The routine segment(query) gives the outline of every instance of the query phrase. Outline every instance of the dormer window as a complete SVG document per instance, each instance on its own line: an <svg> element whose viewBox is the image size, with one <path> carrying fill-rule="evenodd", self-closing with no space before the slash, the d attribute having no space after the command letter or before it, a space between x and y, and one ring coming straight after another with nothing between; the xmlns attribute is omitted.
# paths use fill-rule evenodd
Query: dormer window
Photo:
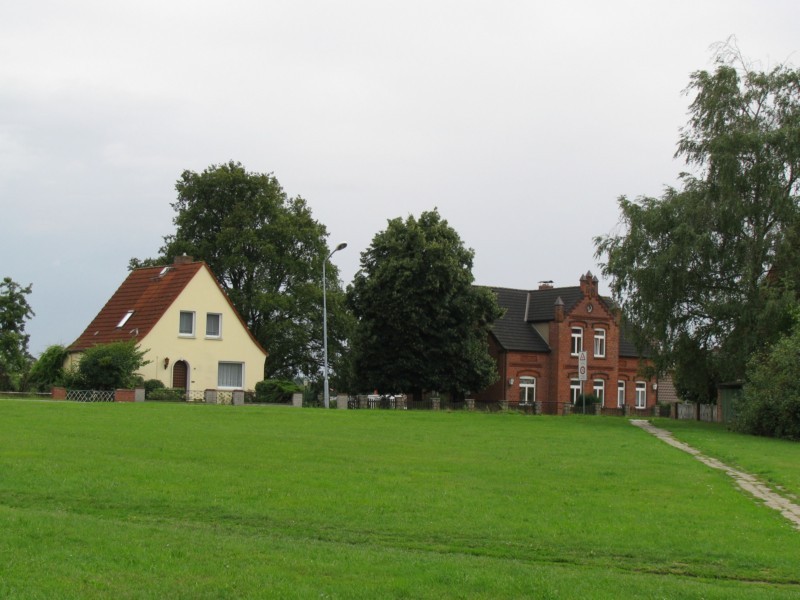
<svg viewBox="0 0 800 600"><path fill-rule="evenodd" d="M117 327L119 329L125 326L125 325L134 313L135 311L133 310L129 310L122 318L118 324Z"/></svg>

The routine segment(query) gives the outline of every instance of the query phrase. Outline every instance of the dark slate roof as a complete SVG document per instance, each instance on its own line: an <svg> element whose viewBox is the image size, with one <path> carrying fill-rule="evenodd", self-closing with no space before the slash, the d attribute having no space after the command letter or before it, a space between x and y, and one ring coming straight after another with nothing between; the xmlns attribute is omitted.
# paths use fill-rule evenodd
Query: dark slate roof
<svg viewBox="0 0 800 600"><path fill-rule="evenodd" d="M564 304L564 313L568 314L583 297L583 294L578 286L568 287L542 289L525 292L530 298L528 307L527 318L527 322L539 322L552 321L555 317L554 309L557 298L560 298Z"/></svg>
<svg viewBox="0 0 800 600"><path fill-rule="evenodd" d="M538 352L549 352L549 347L545 340L540 336L531 323L525 321L526 309L528 302L528 291L503 288L489 288L495 293L499 305L505 312L492 326L493 333L502 347L507 350Z"/></svg>
<svg viewBox="0 0 800 600"><path fill-rule="evenodd" d="M631 357L636 358L640 357L647 358L652 354L649 348L644 348L640 353L632 339L632 335L628 326L624 323L620 324L619 356L624 357Z"/></svg>

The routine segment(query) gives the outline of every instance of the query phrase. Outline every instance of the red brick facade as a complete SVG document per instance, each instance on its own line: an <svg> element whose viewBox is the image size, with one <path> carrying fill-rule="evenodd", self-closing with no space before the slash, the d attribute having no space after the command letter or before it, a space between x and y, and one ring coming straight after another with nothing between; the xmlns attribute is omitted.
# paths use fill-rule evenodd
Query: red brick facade
<svg viewBox="0 0 800 600"><path fill-rule="evenodd" d="M624 338L611 302L598 294L596 278L589 273L581 277L579 287L555 288L543 286L538 290L496 290L501 307L507 309L501 323L496 323L489 341L490 353L496 361L500 378L495 384L477 394L478 401L531 401L531 385L535 386L535 400L544 404L561 404L571 402L574 396L572 387L579 378L577 349L580 345L587 354L587 380L580 383L580 393L602 395L604 408L618 408L622 400L629 408L651 408L656 402L655 380L642 375L640 367L646 362Z"/></svg>

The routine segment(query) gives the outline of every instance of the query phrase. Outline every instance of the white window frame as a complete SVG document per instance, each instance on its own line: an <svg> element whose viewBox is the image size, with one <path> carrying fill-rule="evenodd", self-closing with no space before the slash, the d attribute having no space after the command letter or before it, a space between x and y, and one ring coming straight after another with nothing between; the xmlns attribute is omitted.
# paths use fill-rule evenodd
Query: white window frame
<svg viewBox="0 0 800 600"><path fill-rule="evenodd" d="M187 311L181 310L179 314L179 329L178 333L180 337L195 337L196 325L196 315L194 311ZM181 328L183 319L183 315L191 315L191 323L192 327L190 332L181 331Z"/></svg>
<svg viewBox="0 0 800 600"><path fill-rule="evenodd" d="M531 376L519 376L520 392L520 404L531 404L536 402L536 378Z"/></svg>
<svg viewBox="0 0 800 600"><path fill-rule="evenodd" d="M206 313L206 324L205 337L212 339L220 339L222 336L222 313ZM208 321L210 316L216 316L217 320L218 330L216 334L210 334L209 332Z"/></svg>
<svg viewBox="0 0 800 600"><path fill-rule="evenodd" d="M593 382L593 393L599 400L602 407L604 405L605 395L605 381L601 379L595 379Z"/></svg>
<svg viewBox="0 0 800 600"><path fill-rule="evenodd" d="M245 363L238 361L218 361L218 373L217 388L225 390L236 390L244 388L245 376ZM238 365L240 368L240 384L232 386L230 385L223 385L221 382L221 373L220 371L223 365Z"/></svg>
<svg viewBox="0 0 800 600"><path fill-rule="evenodd" d="M578 356L583 349L583 328L579 327L571 327L571 356Z"/></svg>
<svg viewBox="0 0 800 600"><path fill-rule="evenodd" d="M594 357L599 358L605 358L606 354L606 330L601 328L596 328L594 331Z"/></svg>
<svg viewBox="0 0 800 600"><path fill-rule="evenodd" d="M647 383L643 381L636 381L636 408L640 409L642 408L646 408L647 398Z"/></svg>
<svg viewBox="0 0 800 600"><path fill-rule="evenodd" d="M624 407L625 403L626 384L624 380L619 380L617 388L617 407L620 408Z"/></svg>
<svg viewBox="0 0 800 600"><path fill-rule="evenodd" d="M573 405L577 403L579 397L583 392L583 382L579 379L570 379L570 400Z"/></svg>

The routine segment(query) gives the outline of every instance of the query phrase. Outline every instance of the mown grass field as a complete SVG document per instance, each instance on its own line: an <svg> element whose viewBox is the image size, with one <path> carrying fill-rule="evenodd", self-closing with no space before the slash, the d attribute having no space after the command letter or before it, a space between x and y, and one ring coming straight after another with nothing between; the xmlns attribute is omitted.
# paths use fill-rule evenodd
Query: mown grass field
<svg viewBox="0 0 800 600"><path fill-rule="evenodd" d="M153 404L81 404L0 399L0 597L19 598L701 598L797 598L800 594L800 534L776 513L751 500L728 479L619 418L526 416L511 414L301 410L283 407L244 407ZM767 454L761 467L797 477L798 463L769 466Z"/></svg>

